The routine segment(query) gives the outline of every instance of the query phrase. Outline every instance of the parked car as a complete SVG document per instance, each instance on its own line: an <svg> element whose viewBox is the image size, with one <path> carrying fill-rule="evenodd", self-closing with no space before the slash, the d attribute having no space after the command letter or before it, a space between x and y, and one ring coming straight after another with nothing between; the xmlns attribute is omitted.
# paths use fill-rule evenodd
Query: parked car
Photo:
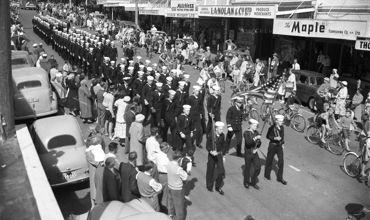
<svg viewBox="0 0 370 220"><path fill-rule="evenodd" d="M33 138L36 149L38 153L45 172L51 186L53 187L85 181L89 178L89 173L88 166L85 155L86 148L81 129L76 118L69 115L59 115L61 116L56 116L39 119L34 122L31 127L31 134Z"/></svg>
<svg viewBox="0 0 370 220"><path fill-rule="evenodd" d="M25 9L28 10L37 10L37 8L36 4L31 2L27 2L25 5Z"/></svg>
<svg viewBox="0 0 370 220"><path fill-rule="evenodd" d="M37 67L26 67L12 70L13 85L14 99L14 112L16 120L34 118L50 115L57 113L57 99L56 95L52 90L49 80L48 73L44 69Z"/></svg>
<svg viewBox="0 0 370 220"><path fill-rule="evenodd" d="M169 216L165 214L160 212L156 212L145 200L139 199L135 199L131 201L126 203L118 201L105 202L105 203L94 206L89 212L81 215L76 215L70 216L68 220L148 220L146 219L155 220L172 220Z"/></svg>
<svg viewBox="0 0 370 220"><path fill-rule="evenodd" d="M320 85L324 83L324 78L323 74L316 72L305 70L297 70L293 71L296 76L297 88L296 96L301 102L309 104L308 105L308 107L312 110L314 110L315 106L315 96Z"/></svg>
<svg viewBox="0 0 370 220"><path fill-rule="evenodd" d="M11 55L11 61L12 69L14 69L26 67L34 67L34 65L35 65L30 56L28 52L29 51L22 51L12 50Z"/></svg>

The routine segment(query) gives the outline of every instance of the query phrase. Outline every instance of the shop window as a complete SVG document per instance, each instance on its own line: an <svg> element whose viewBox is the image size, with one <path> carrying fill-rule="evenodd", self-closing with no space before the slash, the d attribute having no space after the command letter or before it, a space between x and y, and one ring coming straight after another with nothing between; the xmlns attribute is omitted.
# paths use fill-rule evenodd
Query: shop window
<svg viewBox="0 0 370 220"><path fill-rule="evenodd" d="M315 77L310 77L310 82L309 80L310 85L315 85L316 81Z"/></svg>

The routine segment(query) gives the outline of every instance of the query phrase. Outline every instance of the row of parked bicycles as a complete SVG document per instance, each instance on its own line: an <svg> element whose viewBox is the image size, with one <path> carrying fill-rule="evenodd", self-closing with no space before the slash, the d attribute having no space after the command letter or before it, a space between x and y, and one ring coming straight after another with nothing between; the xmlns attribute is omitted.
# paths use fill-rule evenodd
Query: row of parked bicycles
<svg viewBox="0 0 370 220"><path fill-rule="evenodd" d="M260 91L250 91L236 95L244 99L244 103L243 118L245 120L252 118L259 121L262 126L260 133L262 133L265 126L273 125L275 115L280 114L285 116L284 124L291 127L294 130L301 133L305 133L306 140L315 145L324 148L334 155L343 155L342 168L345 173L349 176L358 179L369 187L370 187L370 168L366 169L367 178L361 177L361 167L365 153L366 141L368 137L362 134L360 129L355 129L351 131L351 147L351 151L347 152L345 145L345 139L343 133L340 131L336 131L328 132L323 136L324 133L321 126L316 123L315 116L307 120L302 114L302 110L301 106L295 104L290 106L280 103L275 97L272 99L266 99Z"/></svg>

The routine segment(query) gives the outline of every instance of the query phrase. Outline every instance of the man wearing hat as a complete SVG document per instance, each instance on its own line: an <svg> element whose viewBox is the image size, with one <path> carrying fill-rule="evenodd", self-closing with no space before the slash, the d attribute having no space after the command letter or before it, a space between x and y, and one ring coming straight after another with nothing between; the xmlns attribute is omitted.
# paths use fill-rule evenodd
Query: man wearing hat
<svg viewBox="0 0 370 220"><path fill-rule="evenodd" d="M145 72L141 71L136 72L138 73L138 77L134 80L132 84L133 96L137 96L140 97L142 96L142 92L144 84L143 75L144 77L144 73Z"/></svg>
<svg viewBox="0 0 370 220"><path fill-rule="evenodd" d="M177 118L176 111L176 104L173 100L176 93L174 90L169 90L168 93L168 97L164 100L164 104L161 118L164 124L164 127L161 133L163 141L167 141L168 128L171 132L172 145L174 145L176 138L177 140L177 135L175 131L176 125L176 116Z"/></svg>
<svg viewBox="0 0 370 220"><path fill-rule="evenodd" d="M227 151L230 149L230 144L231 140L235 133L236 141L236 153L238 157L242 156L241 150L242 138L242 110L243 98L241 97L236 97L235 100L235 104L229 107L229 108L226 115L226 120L228 132L226 137Z"/></svg>
<svg viewBox="0 0 370 220"><path fill-rule="evenodd" d="M271 59L269 74L268 79L277 77L277 73L279 64L278 54L276 53L274 53L273 56L272 61Z"/></svg>
<svg viewBox="0 0 370 220"><path fill-rule="evenodd" d="M179 141L175 144L174 148L177 150L183 151L187 152L192 151L194 152L192 141L194 128L193 127L193 123L190 117L189 117L191 106L189 105L183 105L183 113L178 116L177 121L177 133L179 138L178 139ZM185 150L184 147L184 143L185 145ZM188 155L191 156L193 155Z"/></svg>
<svg viewBox="0 0 370 220"><path fill-rule="evenodd" d="M338 92L337 95L335 110L335 114L340 116L344 116L346 112L346 100L348 95L348 91L347 86L348 85L347 81L341 81L340 83L340 87Z"/></svg>
<svg viewBox="0 0 370 220"><path fill-rule="evenodd" d="M108 46L108 55L112 61L113 60L116 61L118 53L118 51L114 43L114 41L111 41L110 44L110 46Z"/></svg>
<svg viewBox="0 0 370 220"><path fill-rule="evenodd" d="M201 148L202 139L203 135L202 122L201 124L203 105L203 101L202 103L199 95L200 95L201 86L196 85L194 86L193 87L193 93L189 98L188 103L191 107L190 114L190 118L192 119L194 130L194 137L195 145L200 148Z"/></svg>
<svg viewBox="0 0 370 220"><path fill-rule="evenodd" d="M213 126L211 123L211 119L212 117L214 121L220 121L221 119L220 120L221 110L220 112L221 106L221 102L220 87L216 86L214 86L211 95L208 97L207 102L207 110L209 117L207 128L207 131L211 131L210 130Z"/></svg>
<svg viewBox="0 0 370 220"><path fill-rule="evenodd" d="M156 88L153 94L153 106L154 112L152 113L153 119L153 126L157 126L158 128L162 128L164 127L164 123L160 123L162 122L162 111L164 104L165 97L162 87L163 89L163 83L159 82L158 81L155 85Z"/></svg>
<svg viewBox="0 0 370 220"><path fill-rule="evenodd" d="M155 111L153 107L153 95L155 88L153 85L154 77L152 76L147 76L147 82L143 87L142 92L142 96L141 96L143 103L143 113L146 117L148 119L151 114ZM152 118L150 116L151 120L150 122L152 122Z"/></svg>
<svg viewBox="0 0 370 220"><path fill-rule="evenodd" d="M163 86L163 90L165 94L166 97L168 97L169 93L168 95L168 91L172 89L172 77L168 76L167 78L166 76L166 81L164 85Z"/></svg>
<svg viewBox="0 0 370 220"><path fill-rule="evenodd" d="M206 186L208 191L212 192L214 184L215 182L215 187L216 191L223 195L225 194L221 188L224 184L223 185L223 180L225 177L225 172L223 160L227 150L225 142L225 136L223 132L224 123L220 121L216 121L214 127L214 131L209 133L208 133L207 137L206 148L208 152L208 158L206 176ZM215 167L217 170L217 175L218 176L214 177L214 173Z"/></svg>
<svg viewBox="0 0 370 220"><path fill-rule="evenodd" d="M277 181L283 183L281 184L285 185L288 183L283 179L284 159L283 155L284 141L284 126L283 128L284 116L282 115L276 115L275 118L275 123L271 126L269 128L267 132L266 138L270 140L268 148L268 150L265 167L264 177L269 180L271 180L270 174L271 174L273 160L275 155L277 155L278 159L277 166L278 164Z"/></svg>
<svg viewBox="0 0 370 220"><path fill-rule="evenodd" d="M122 162L119 167L119 171L121 179L120 196L120 200L123 202L129 202L134 199L138 197L139 193L139 192L136 179L137 172L136 165L137 153L135 152L130 152L128 156L128 162Z"/></svg>
<svg viewBox="0 0 370 220"><path fill-rule="evenodd" d="M260 160L257 149L261 146L261 135L257 132L258 123L260 123L256 120L251 118L250 120L249 118L249 129L244 132L243 137L244 135L245 145L245 152L244 156L245 160L244 175L244 187L248 189L250 184L253 187L258 190L260 188L257 184L257 178L259 174L261 169L261 165Z"/></svg>
<svg viewBox="0 0 370 220"><path fill-rule="evenodd" d="M186 82L184 81L180 81L179 84L179 86L177 90L175 95L174 100L176 102L177 110L177 115L181 114L183 105L187 103L188 95L184 90Z"/></svg>

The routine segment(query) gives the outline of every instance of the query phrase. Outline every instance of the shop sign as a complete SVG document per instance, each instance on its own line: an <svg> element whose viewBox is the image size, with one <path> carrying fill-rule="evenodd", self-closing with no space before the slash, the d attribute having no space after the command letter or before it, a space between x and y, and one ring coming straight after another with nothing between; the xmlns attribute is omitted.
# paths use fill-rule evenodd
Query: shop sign
<svg viewBox="0 0 370 220"><path fill-rule="evenodd" d="M196 0L171 0L170 9L166 14L166 17L170 17L189 18L197 18L198 16Z"/></svg>
<svg viewBox="0 0 370 220"><path fill-rule="evenodd" d="M355 49L359 50L370 51L370 38L358 37L357 37L355 45Z"/></svg>
<svg viewBox="0 0 370 220"><path fill-rule="evenodd" d="M356 40L356 36L362 36L365 34L367 22L365 21L354 21L322 20L312 20L304 19L300 20L292 19L275 19L273 27L273 34L295 36L305 37L326 38L339 39L352 40Z"/></svg>
<svg viewBox="0 0 370 220"><path fill-rule="evenodd" d="M271 6L199 6L198 12L199 16L218 17L224 17L245 18L253 18L270 19L274 19L275 17L276 7L275 5Z"/></svg>
<svg viewBox="0 0 370 220"><path fill-rule="evenodd" d="M140 9L139 14L144 15L159 15L159 11L156 9L147 9L145 8L141 10Z"/></svg>

